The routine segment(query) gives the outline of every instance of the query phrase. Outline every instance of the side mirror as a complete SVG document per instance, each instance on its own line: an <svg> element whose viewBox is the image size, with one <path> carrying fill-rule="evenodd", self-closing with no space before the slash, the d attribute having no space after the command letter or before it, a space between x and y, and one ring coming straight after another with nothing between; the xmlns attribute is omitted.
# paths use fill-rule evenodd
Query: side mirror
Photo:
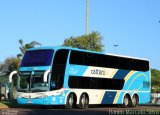
<svg viewBox="0 0 160 115"><path fill-rule="evenodd" d="M48 76L48 75L51 71L50 70L46 70L43 77L43 81L46 82L47 82Z"/></svg>
<svg viewBox="0 0 160 115"><path fill-rule="evenodd" d="M10 73L9 78L9 83L12 83L12 78L14 74L17 74L17 71L14 71Z"/></svg>

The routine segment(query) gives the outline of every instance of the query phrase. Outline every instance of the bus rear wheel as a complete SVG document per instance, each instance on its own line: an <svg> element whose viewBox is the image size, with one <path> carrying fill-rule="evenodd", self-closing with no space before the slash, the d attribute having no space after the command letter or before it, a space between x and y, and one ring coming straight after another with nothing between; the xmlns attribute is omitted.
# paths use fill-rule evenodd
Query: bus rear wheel
<svg viewBox="0 0 160 115"><path fill-rule="evenodd" d="M138 95L133 95L132 99L131 102L132 100L131 107L137 107L139 102Z"/></svg>
<svg viewBox="0 0 160 115"><path fill-rule="evenodd" d="M87 94L83 93L80 97L79 108L84 109L88 108L89 106L89 98Z"/></svg>
<svg viewBox="0 0 160 115"><path fill-rule="evenodd" d="M67 98L66 107L67 109L71 109L75 107L76 105L76 95L74 93L70 93Z"/></svg>
<svg viewBox="0 0 160 115"><path fill-rule="evenodd" d="M121 105L125 108L126 108L130 107L131 101L130 97L127 93L127 95L125 95L123 101L123 105Z"/></svg>

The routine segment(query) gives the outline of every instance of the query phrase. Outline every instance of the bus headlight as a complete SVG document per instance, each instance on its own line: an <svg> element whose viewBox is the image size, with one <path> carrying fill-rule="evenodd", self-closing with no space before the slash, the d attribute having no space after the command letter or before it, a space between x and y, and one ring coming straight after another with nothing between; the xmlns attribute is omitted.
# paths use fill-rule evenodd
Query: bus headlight
<svg viewBox="0 0 160 115"><path fill-rule="evenodd" d="M22 98L22 96L21 95L17 95L17 98Z"/></svg>
<svg viewBox="0 0 160 115"><path fill-rule="evenodd" d="M43 96L39 96L36 98L46 98L48 96L46 95L41 95Z"/></svg>
<svg viewBox="0 0 160 115"><path fill-rule="evenodd" d="M18 92L17 94L17 98L22 98L22 93Z"/></svg>

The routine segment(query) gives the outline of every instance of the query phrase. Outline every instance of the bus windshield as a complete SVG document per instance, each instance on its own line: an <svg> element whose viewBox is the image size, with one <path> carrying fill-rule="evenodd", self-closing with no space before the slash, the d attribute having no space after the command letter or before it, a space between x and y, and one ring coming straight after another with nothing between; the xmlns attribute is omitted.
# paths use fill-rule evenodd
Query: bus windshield
<svg viewBox="0 0 160 115"><path fill-rule="evenodd" d="M47 66L51 65L53 55L54 51L52 50L33 50L31 51L27 51L24 56L22 60L21 67L25 67L38 66Z"/></svg>
<svg viewBox="0 0 160 115"><path fill-rule="evenodd" d="M47 91L48 89L48 83L44 83L43 80L43 76L37 75L36 75L32 77L31 82L31 91L36 92L43 91Z"/></svg>
<svg viewBox="0 0 160 115"><path fill-rule="evenodd" d="M43 82L43 78L44 72L42 71L38 71L40 72L35 72L35 74L33 75L30 74L26 75L22 74L25 72L21 72L21 73L18 79L18 85L19 83L18 87L18 91L25 92L29 92L27 91L32 92L40 92L47 91L49 89L48 84L48 83Z"/></svg>

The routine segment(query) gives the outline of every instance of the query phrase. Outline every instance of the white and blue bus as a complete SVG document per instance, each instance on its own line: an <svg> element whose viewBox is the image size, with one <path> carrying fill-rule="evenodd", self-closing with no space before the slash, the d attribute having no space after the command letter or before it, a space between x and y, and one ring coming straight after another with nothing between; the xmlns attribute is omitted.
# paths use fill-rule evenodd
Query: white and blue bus
<svg viewBox="0 0 160 115"><path fill-rule="evenodd" d="M27 50L23 58L18 70L11 73L9 77L9 81L12 82L12 77L15 73L18 75L17 98L18 104L46 105L64 105L68 108L73 108L77 106L81 108L86 108L90 105L95 104L120 104L126 107L135 107L139 104L145 104L150 102L151 89L150 85L151 81L149 66L149 61L146 59L136 58L127 56L123 56L110 54L104 54L97 52L92 51L66 47L39 47Z"/></svg>

